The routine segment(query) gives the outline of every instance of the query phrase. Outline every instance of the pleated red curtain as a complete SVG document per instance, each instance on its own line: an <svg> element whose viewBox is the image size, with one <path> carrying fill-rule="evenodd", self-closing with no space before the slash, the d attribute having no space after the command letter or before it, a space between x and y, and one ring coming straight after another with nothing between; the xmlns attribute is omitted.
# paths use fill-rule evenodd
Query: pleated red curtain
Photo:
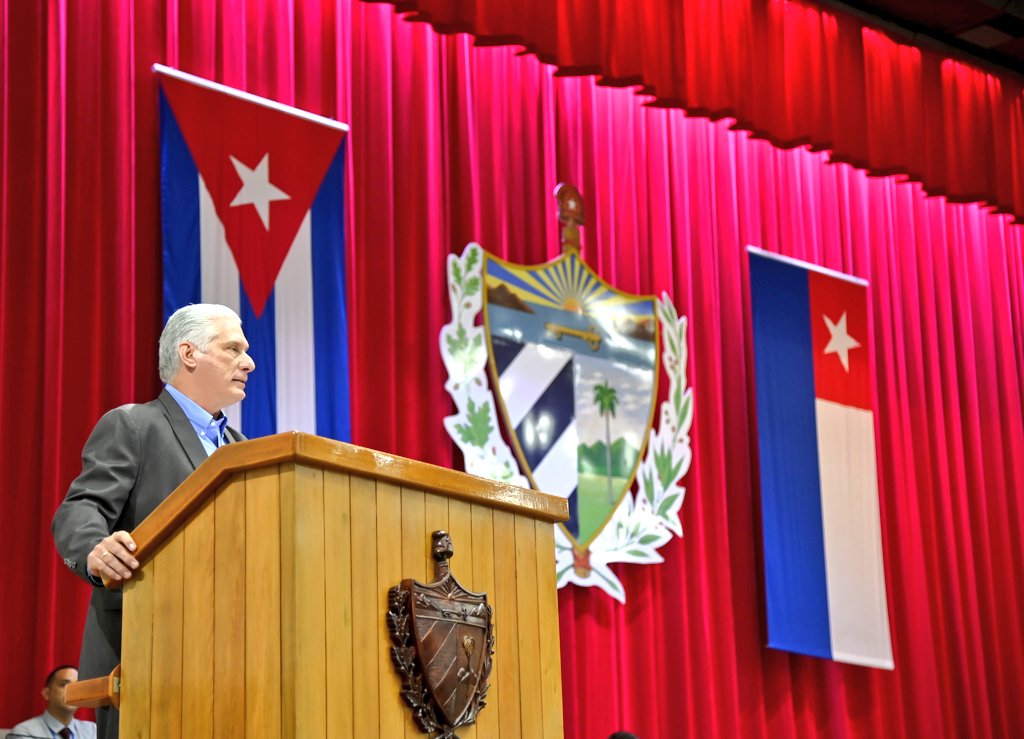
<svg viewBox="0 0 1024 739"><path fill-rule="evenodd" d="M679 2L675 0L527 0L510 4L483 0L393 0L394 5L411 19L429 21L437 30L470 32L482 44L517 44L568 74L595 74L606 84L635 86L656 105L681 107L695 114L733 118L741 127L782 146L805 144L831 152L831 160L850 163L876 174L906 174L924 183L925 191L961 202L982 201L1019 217L1024 211L1024 86L1018 76L995 73L981 74L937 51L902 45L851 16L790 0L721 0L717 2Z"/></svg>
<svg viewBox="0 0 1024 739"><path fill-rule="evenodd" d="M158 61L349 122L349 286L355 443L450 466L460 463L440 424L450 412L436 337L448 317L444 259L473 239L505 259L538 263L558 254L552 188L557 181L575 182L588 201L583 256L621 290L670 294L691 322L689 377L695 391L694 459L682 515L685 536L666 545L661 566L616 565L629 599L624 607L593 589L560 592L561 628L566 736L590 739L625 727L647 739L692 736L944 737L1013 736L1024 731L1018 687L1024 677L1024 470L1024 234L1007 216L925 195L921 185L871 176L802 147L787 150L674 109L645 108L631 91L600 87L590 78L567 78L510 48L475 48L467 36L438 36L426 25L403 22L388 6L306 0L87 4L61 0L40 4L3 0L1 47L3 124L0 155L0 414L7 422L0 448L0 530L9 555L0 614L0 726L39 712L37 684L54 662L75 660L87 588L65 572L49 540L49 518L78 467L81 444L100 413L118 403L149 399L155 392L160 280L156 84L148 65ZM765 650L745 249L749 243L869 279L884 551L897 670L889 673ZM918 110L899 92L913 85L886 65L892 96L871 114L880 120ZM975 92L988 90L987 75L957 66L955 79ZM817 87L793 86L785 99L826 95ZM913 78L915 50L895 47ZM1011 157L996 148L982 166ZM948 162L961 155L933 141Z"/></svg>

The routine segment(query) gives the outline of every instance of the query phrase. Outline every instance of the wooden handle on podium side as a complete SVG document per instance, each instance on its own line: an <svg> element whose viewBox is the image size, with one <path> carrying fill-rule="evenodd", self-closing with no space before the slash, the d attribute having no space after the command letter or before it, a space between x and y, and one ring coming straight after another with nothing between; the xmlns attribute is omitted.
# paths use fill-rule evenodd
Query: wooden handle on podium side
<svg viewBox="0 0 1024 739"><path fill-rule="evenodd" d="M70 683L66 688L66 699L67 703L81 707L96 708L112 706L116 709L120 707L121 673L121 666L119 663L108 676Z"/></svg>

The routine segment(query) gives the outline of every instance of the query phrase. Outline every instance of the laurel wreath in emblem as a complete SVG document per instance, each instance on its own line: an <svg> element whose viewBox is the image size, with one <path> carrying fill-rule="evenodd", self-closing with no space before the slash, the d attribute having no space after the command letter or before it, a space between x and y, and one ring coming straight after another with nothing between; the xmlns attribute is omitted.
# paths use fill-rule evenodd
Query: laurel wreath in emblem
<svg viewBox="0 0 1024 739"><path fill-rule="evenodd" d="M585 550L579 551L560 526L555 529L557 586L561 588L570 583L586 587L599 587L616 600L626 602L625 588L609 566L616 561L650 565L664 561L658 550L674 537L683 535L679 514L687 489L679 483L689 470L692 459L690 433L693 415L693 393L687 382L687 317L679 315L665 292L657 302L657 313L662 334L662 364L669 380L668 398L661 403L657 430L652 428L645 456L636 473L636 493L627 492L606 525ZM484 250L477 243L468 244L461 255L450 254L447 269L452 318L440 331L440 350L449 376L445 386L456 407L456 413L444 419L445 428L463 453L467 473L528 488L528 479L522 474L517 459L500 434L495 401L486 370L487 356L483 326L477 324L482 308Z"/></svg>
<svg viewBox="0 0 1024 739"><path fill-rule="evenodd" d="M426 733L442 732L442 726L437 720L433 706L430 700L430 693L418 664L411 628L411 618L408 607L408 592L398 587L389 589L389 607L387 619L394 646L390 650L393 663L402 678L401 696L412 709L415 722Z"/></svg>

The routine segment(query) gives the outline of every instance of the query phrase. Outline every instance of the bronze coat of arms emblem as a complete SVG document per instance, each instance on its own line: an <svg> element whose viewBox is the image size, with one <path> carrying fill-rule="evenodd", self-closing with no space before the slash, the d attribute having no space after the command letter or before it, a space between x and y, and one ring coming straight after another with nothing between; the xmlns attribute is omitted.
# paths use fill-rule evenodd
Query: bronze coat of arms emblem
<svg viewBox="0 0 1024 739"><path fill-rule="evenodd" d="M494 650L492 611L485 594L472 592L462 587L450 572L448 562L453 553L451 538L445 531L435 531L433 535L433 554L436 582L427 584L408 578L389 590L387 622L393 646L390 650L392 661L402 680L402 697L412 710L414 719L422 731L446 739L456 739L455 729L474 722L479 711L484 707Z"/></svg>

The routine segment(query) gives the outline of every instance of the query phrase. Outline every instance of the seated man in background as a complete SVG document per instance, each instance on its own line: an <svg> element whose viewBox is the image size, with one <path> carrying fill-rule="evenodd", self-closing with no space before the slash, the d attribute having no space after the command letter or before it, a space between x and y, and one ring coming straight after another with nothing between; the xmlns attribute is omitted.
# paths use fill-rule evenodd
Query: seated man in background
<svg viewBox="0 0 1024 739"><path fill-rule="evenodd" d="M36 739L96 739L96 723L74 719L77 707L69 705L65 702L65 690L68 683L78 680L78 671L74 665L61 665L49 673L41 693L47 704L46 710L39 716L18 724L9 735L9 739L25 739L29 737Z"/></svg>

